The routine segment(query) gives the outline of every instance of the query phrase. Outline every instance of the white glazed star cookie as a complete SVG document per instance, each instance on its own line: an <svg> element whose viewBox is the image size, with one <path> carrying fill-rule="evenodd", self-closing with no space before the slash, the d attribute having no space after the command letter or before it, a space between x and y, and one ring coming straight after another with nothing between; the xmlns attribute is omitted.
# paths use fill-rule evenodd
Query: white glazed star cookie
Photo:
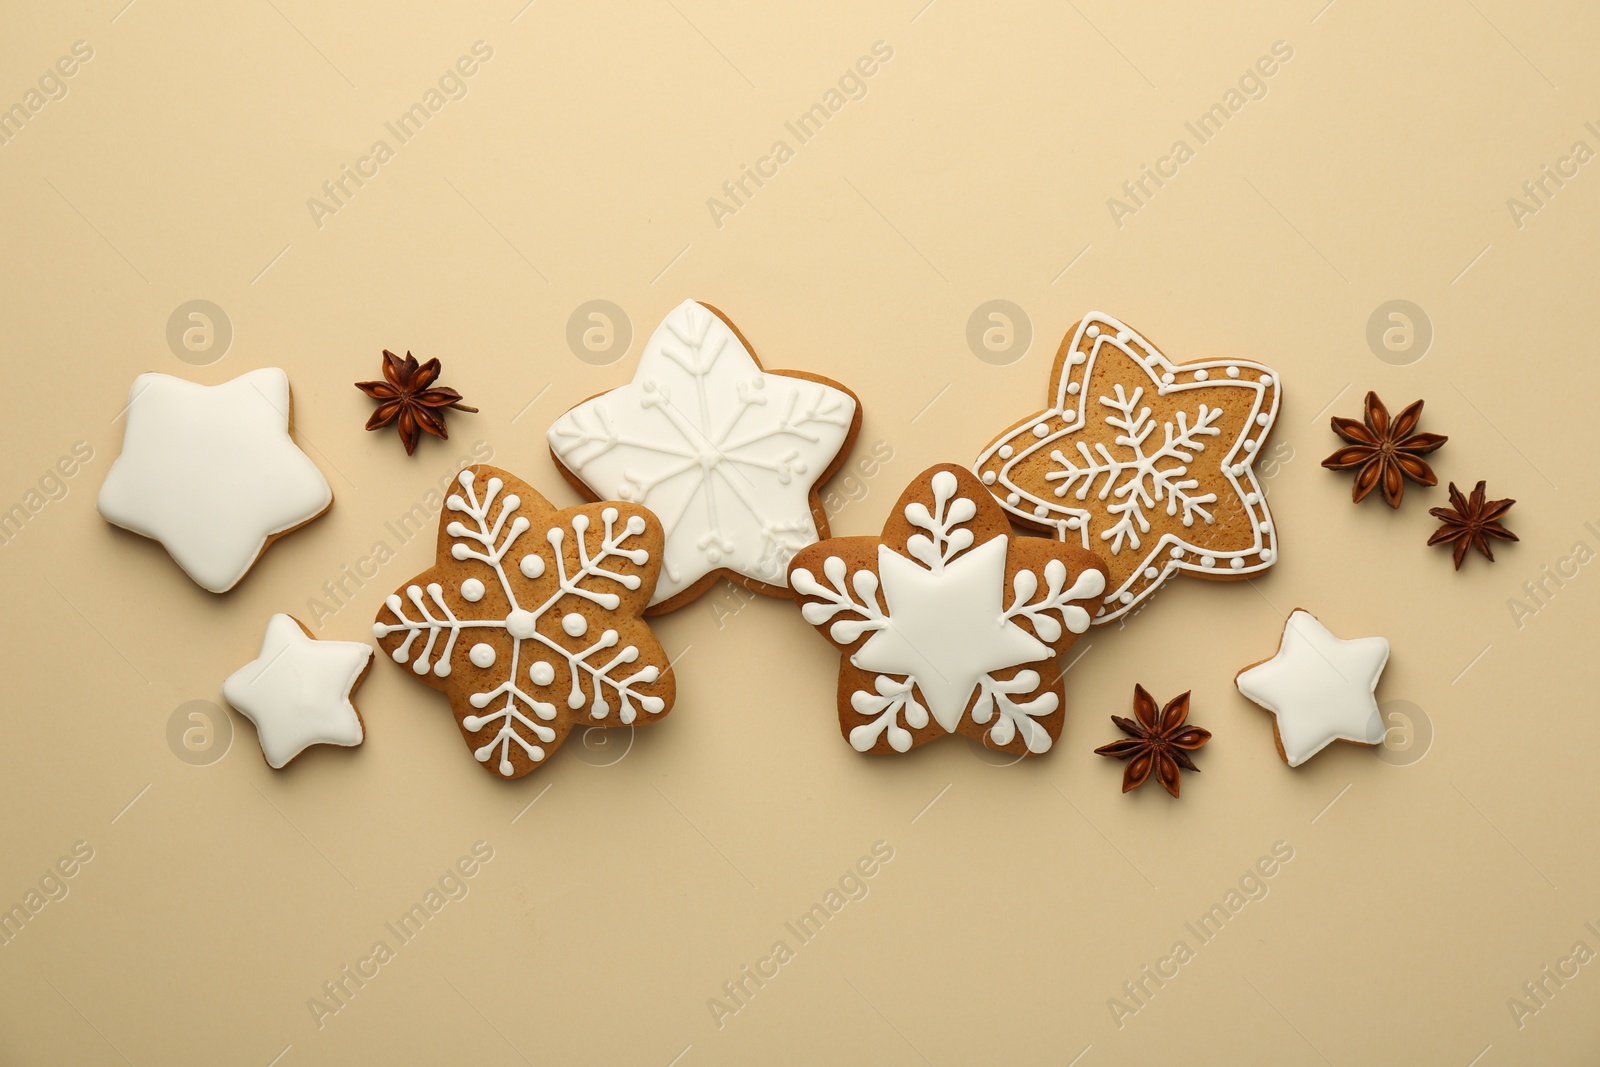
<svg viewBox="0 0 1600 1067"><path fill-rule="evenodd" d="M263 367L216 386L207 386L159 373L140 374L131 388L123 447L101 487L96 507L109 522L160 542L195 583L216 594L235 586L272 540L316 518L330 506L333 494L323 474L290 438L290 388L283 370Z"/></svg>
<svg viewBox="0 0 1600 1067"><path fill-rule="evenodd" d="M720 310L687 300L667 316L649 339L632 382L582 402L559 417L547 433L552 456L567 480L588 497L641 503L660 517L666 536L660 579L647 614L661 614L694 600L722 575L761 594L787 597L787 563L797 550L829 535L818 488L838 468L858 432L862 415L856 396L836 382L800 371L764 371L744 338Z"/></svg>
<svg viewBox="0 0 1600 1067"><path fill-rule="evenodd" d="M292 616L280 613L270 618L258 657L231 675L222 685L225 699L255 724L264 757L271 768L281 769L313 743L350 747L361 744L364 736L361 718L350 697L365 675L373 659L373 649L365 643L317 640Z"/></svg>
<svg viewBox="0 0 1600 1067"><path fill-rule="evenodd" d="M1275 421L1281 392L1277 375L1262 364L1230 358L1175 364L1141 336L1110 316L1093 312L1070 329L1056 357L1049 389L1050 407L1015 424L982 450L973 468L1014 519L1100 554L1111 570L1099 623L1112 621L1135 609L1169 577L1180 573L1221 580L1248 578L1270 567L1277 557L1277 535L1252 465Z"/></svg>
<svg viewBox="0 0 1600 1067"><path fill-rule="evenodd" d="M1291 767L1298 767L1337 739L1365 745L1381 745L1386 731L1373 693L1391 651L1388 641L1380 636L1343 640L1334 635L1309 612L1296 608L1287 620L1279 650L1272 658L1239 671L1235 683L1243 695L1275 714L1275 728L1280 754Z"/></svg>

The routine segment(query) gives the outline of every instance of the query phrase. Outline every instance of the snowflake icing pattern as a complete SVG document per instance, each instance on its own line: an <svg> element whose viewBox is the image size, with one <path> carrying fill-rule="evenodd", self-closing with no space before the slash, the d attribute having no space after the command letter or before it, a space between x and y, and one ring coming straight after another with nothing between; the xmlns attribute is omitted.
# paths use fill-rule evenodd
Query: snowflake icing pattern
<svg viewBox="0 0 1600 1067"><path fill-rule="evenodd" d="M819 539L814 488L834 463L851 434L859 405L848 391L814 377L764 371L732 328L708 306L688 300L664 320L650 339L631 383L578 405L558 419L547 434L553 456L566 472L592 494L648 505L662 520L666 537L661 576L652 604L698 592L705 577L722 569L782 594L788 561L795 551Z"/></svg>
<svg viewBox="0 0 1600 1067"><path fill-rule="evenodd" d="M1174 573L1191 573L1211 578L1248 578L1276 561L1276 532L1253 466L1277 415L1280 391L1276 373L1255 362L1227 358L1174 364L1144 338L1110 316L1091 312L1070 331L1055 359L1050 385L1052 406L1016 424L983 449L973 467L996 500L1017 520L1106 555L1110 583L1094 622L1101 625L1127 615Z"/></svg>
<svg viewBox="0 0 1600 1067"><path fill-rule="evenodd" d="M1062 681L1046 682L1033 664L1047 663L1085 630L1105 584L1105 566L1084 550L1039 538L1014 539L990 496L970 473L948 465L926 471L905 491L880 539L842 537L803 549L793 563L789 577L805 618L841 652L841 693L849 692L849 708L840 707L841 727L851 746L862 752L903 752L943 734L961 732L994 748L1025 755L1047 752L1061 731Z"/></svg>
<svg viewBox="0 0 1600 1067"><path fill-rule="evenodd" d="M493 467L477 466L462 471L441 519L440 563L388 597L372 630L382 648L427 684L449 693L460 728L478 761L505 778L521 777L542 763L573 726L626 726L659 718L671 708L675 688L661 648L640 616L660 564L648 546L660 540L655 518L638 505L604 503L557 511L528 485ZM595 609L603 613L598 635L589 620Z"/></svg>

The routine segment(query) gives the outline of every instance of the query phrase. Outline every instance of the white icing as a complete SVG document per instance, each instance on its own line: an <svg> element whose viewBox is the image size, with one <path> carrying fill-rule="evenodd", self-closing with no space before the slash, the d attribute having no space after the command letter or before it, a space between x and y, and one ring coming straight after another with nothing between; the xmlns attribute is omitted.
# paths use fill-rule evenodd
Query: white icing
<svg viewBox="0 0 1600 1067"><path fill-rule="evenodd" d="M666 533L661 575L651 603L665 602L713 571L724 568L768 584L782 586L792 553L819 538L810 505L811 486L843 447L857 408L850 394L816 382L763 371L735 334L714 312L689 300L670 313L649 339L632 382L576 406L558 418L546 435L554 455L599 497L643 503L660 517Z"/></svg>
<svg viewBox="0 0 1600 1067"><path fill-rule="evenodd" d="M1107 609L1093 621L1108 623L1133 610L1173 573L1217 571L1219 560L1227 560L1226 573L1242 577L1260 572L1276 560L1275 533L1251 463L1278 412L1277 376L1258 364L1234 359L1175 365L1139 335L1108 316L1093 312L1082 321L1052 386L1054 406L984 449L973 466L1005 508L1020 518L1051 525L1064 540L1072 530L1083 548L1111 553L1114 573L1127 575L1103 597ZM1088 388L1098 364L1107 359L1126 359L1146 374L1150 392L1177 397L1200 388L1207 401L1181 407L1171 422L1152 418L1145 385L1115 386L1109 391ZM1251 544L1227 550L1206 544L1205 530L1234 508L1235 497L1250 525ZM1213 406L1216 397L1237 394L1245 428L1236 441L1222 441L1219 423L1228 409ZM1018 465L1041 453L1051 461L1038 493L1014 480ZM1210 470L1220 470L1231 492L1219 502L1216 493L1195 491ZM1169 525L1152 538L1158 513L1178 519L1178 530ZM1171 550L1176 563L1148 573L1159 556ZM1049 428L1044 438L1035 437L1036 424ZM1180 371L1192 380L1177 382Z"/></svg>
<svg viewBox="0 0 1600 1067"><path fill-rule="evenodd" d="M866 752L884 734L895 751L907 751L913 738L898 720L913 728L926 727L930 715L946 732L955 732L971 704L973 722L993 725L988 736L997 746L1011 743L1020 732L1030 753L1048 751L1052 739L1035 718L1057 711L1058 695L1049 690L1028 701L1015 698L1039 688L1039 675L1030 669L1005 680L994 676L1018 666L1049 659L1064 630L1079 635L1090 626L1089 612L1071 601L1100 596L1105 584L1099 571L1085 569L1069 587L1067 566L1059 559L1046 562L1039 573L1024 568L1013 575L1010 607L1006 607L1006 574L1011 538L1003 534L975 546L970 524L977 513L976 501L958 493L958 480L944 469L931 476L934 510L917 501L906 506L904 516L919 531L908 538L903 553L880 543L875 569L851 572L844 558L828 555L823 562L824 583L804 567L792 573L793 591L818 600L803 603L802 616L844 646L870 635L850 657L851 665L874 674L874 692L858 691L851 696L852 709L871 720L850 731L851 746Z"/></svg>
<svg viewBox="0 0 1600 1067"><path fill-rule="evenodd" d="M478 578L468 578L461 583L460 592L463 599L471 603L475 603L481 600L485 594L485 586Z"/></svg>
<svg viewBox="0 0 1600 1067"><path fill-rule="evenodd" d="M270 617L258 658L233 673L221 687L227 702L255 723L261 748L270 767L280 769L311 744L358 745L363 741L362 723L351 701L351 692L372 658L373 650L366 644L343 641L320 641L309 637L292 617L280 613Z"/></svg>
<svg viewBox="0 0 1600 1067"><path fill-rule="evenodd" d="M328 508L333 496L325 477L289 436L290 394L288 377L281 369L264 367L212 387L157 373L140 374L130 390L123 447L100 490L96 507L109 522L160 542L195 583L216 594L232 588L252 566L270 538L313 519Z"/></svg>
<svg viewBox="0 0 1600 1067"><path fill-rule="evenodd" d="M1295 610L1287 620L1280 648L1273 658L1239 673L1235 683L1242 694L1275 714L1278 734L1289 766L1297 767L1337 739L1372 745L1381 743L1386 732L1374 692L1389 655L1389 641L1380 637L1340 640L1307 611Z"/></svg>
<svg viewBox="0 0 1600 1067"><path fill-rule="evenodd" d="M506 557L533 523L519 512L523 502L514 493L500 497L503 479L491 476L481 490L470 468L457 476L462 491L447 498L446 508L467 518L447 524L453 559L482 563L511 606L503 618L461 617L447 600L439 583L406 587L411 610L398 594L387 597L386 606L399 622L374 624L373 633L379 640L399 631L406 638L390 652L396 663L411 662L414 673L447 676L455 644L463 631L486 628L503 630L512 641L508 662L486 643L476 642L466 654L474 666L504 675L504 681L468 696L471 707L484 710L502 698L504 702L484 713L466 715L461 723L470 734L485 734L473 755L486 765L498 754L495 771L509 777L516 771L509 758L514 745L536 764L544 759L557 733L544 724L557 716L556 700L573 709L588 706L591 719L606 720L614 710L621 724L633 724L640 708L652 716L665 710L665 700L637 688L659 680L661 669L651 664L624 674L619 669L640 659L638 646L621 643L617 630L609 628L585 648L569 650L561 637L582 637L589 628L583 615L573 612L558 616L552 609L565 598L578 597L609 613L618 609L622 599L605 584L634 591L642 585L639 575L613 570L622 559L640 568L650 561L649 551L627 545L647 531L644 518L635 514L619 526L620 512L612 506L601 510L602 538L592 555L584 536L592 524L589 514L572 515L570 524L579 566L569 575L563 548L568 531L559 525L544 530L544 539L554 548L552 576L526 562L535 554L520 556L519 570L535 569L540 580L533 589L507 572ZM533 693L520 688L521 664L530 653L523 645L532 643L540 657L526 668ZM412 645L424 638L420 651L412 661ZM520 598L534 596L526 608Z"/></svg>
<svg viewBox="0 0 1600 1067"><path fill-rule="evenodd" d="M523 555L519 565L522 574L530 579L539 577L543 574L545 567L543 558L536 554Z"/></svg>

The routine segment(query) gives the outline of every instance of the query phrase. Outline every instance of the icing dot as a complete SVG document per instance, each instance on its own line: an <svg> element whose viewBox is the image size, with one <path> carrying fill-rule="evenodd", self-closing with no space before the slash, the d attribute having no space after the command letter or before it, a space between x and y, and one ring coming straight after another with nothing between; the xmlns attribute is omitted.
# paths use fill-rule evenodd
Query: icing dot
<svg viewBox="0 0 1600 1067"><path fill-rule="evenodd" d="M982 480L985 485L991 485L995 484L997 477L995 472L991 470L983 472L982 476Z"/></svg>
<svg viewBox="0 0 1600 1067"><path fill-rule="evenodd" d="M1081 520L1077 517L1071 517L1064 522L1067 529L1078 529L1081 524Z"/></svg>
<svg viewBox="0 0 1600 1067"><path fill-rule="evenodd" d="M1236 570L1243 569L1245 562L1242 557L1235 557L1230 560L1230 567Z"/></svg>
<svg viewBox="0 0 1600 1067"><path fill-rule="evenodd" d="M1243 475L1245 468L1245 464L1234 464L1229 468L1232 474L1236 476Z"/></svg>
<svg viewBox="0 0 1600 1067"><path fill-rule="evenodd" d="M1067 387L1067 392L1070 394L1076 395L1081 389L1080 383L1076 382L1070 382Z"/></svg>
<svg viewBox="0 0 1600 1067"><path fill-rule="evenodd" d="M1086 328L1085 335L1091 338L1098 337L1101 331L1100 327L1097 325L1091 325Z"/></svg>
<svg viewBox="0 0 1600 1067"><path fill-rule="evenodd" d="M561 623L563 629L569 636L580 637L588 631L588 621L580 613L572 612L563 616Z"/></svg>
<svg viewBox="0 0 1600 1067"><path fill-rule="evenodd" d="M1244 451L1253 453L1257 447L1257 442L1253 440L1246 440L1243 444Z"/></svg>
<svg viewBox="0 0 1600 1067"><path fill-rule="evenodd" d="M519 567L523 575L529 578L537 578L542 575L545 569L545 564L542 556L531 553L523 556L519 563Z"/></svg>
<svg viewBox="0 0 1600 1067"><path fill-rule="evenodd" d="M1208 555L1201 556L1201 566L1205 568L1211 568L1215 566L1216 562L1215 557Z"/></svg>
<svg viewBox="0 0 1600 1067"><path fill-rule="evenodd" d="M1000 446L997 453L1002 459L1009 459L1013 454L1013 448L1009 444Z"/></svg>
<svg viewBox="0 0 1600 1067"><path fill-rule="evenodd" d="M1259 495L1255 493L1250 493L1245 496L1245 503L1248 505L1256 505L1259 501Z"/></svg>
<svg viewBox="0 0 1600 1067"><path fill-rule="evenodd" d="M1181 547L1173 547L1170 551L1170 557L1174 559L1182 559L1183 551Z"/></svg>
<svg viewBox="0 0 1600 1067"><path fill-rule="evenodd" d="M488 644L479 642L473 645L469 652L469 658L475 666L486 669L492 666L496 659L496 653L494 648Z"/></svg>
<svg viewBox="0 0 1600 1067"><path fill-rule="evenodd" d="M476 578L468 578L461 583L460 594L465 601L475 603L481 600L485 593L485 588L482 582Z"/></svg>
<svg viewBox="0 0 1600 1067"><path fill-rule="evenodd" d="M1032 432L1035 437L1040 438L1046 437L1050 430L1047 425L1041 422L1032 427Z"/></svg>
<svg viewBox="0 0 1600 1067"><path fill-rule="evenodd" d="M1118 600L1124 605L1133 603L1133 594L1130 592L1124 592L1119 595Z"/></svg>
<svg viewBox="0 0 1600 1067"><path fill-rule="evenodd" d="M1269 385L1273 385L1273 378L1271 374L1262 374L1259 379L1262 384Z"/></svg>
<svg viewBox="0 0 1600 1067"><path fill-rule="evenodd" d="M534 684L540 686L549 685L555 679L555 670L549 662L541 660L531 664L529 668L529 677Z"/></svg>
<svg viewBox="0 0 1600 1067"><path fill-rule="evenodd" d="M1270 417L1265 413L1261 413L1256 416L1255 421L1257 425L1265 427L1271 422Z"/></svg>
<svg viewBox="0 0 1600 1067"><path fill-rule="evenodd" d="M1126 345L1132 338L1132 334L1125 330L1117 333L1115 338L1118 343Z"/></svg>
<svg viewBox="0 0 1600 1067"><path fill-rule="evenodd" d="M513 637L520 639L530 638L536 630L537 617L531 612L521 608L513 610L506 618L506 627Z"/></svg>
<svg viewBox="0 0 1600 1067"><path fill-rule="evenodd" d="M1237 379L1240 375L1239 368L1235 366L1230 366L1226 368L1227 377Z"/></svg>
<svg viewBox="0 0 1600 1067"><path fill-rule="evenodd" d="M1007 495L1006 502L1010 505L1015 506L1019 504L1020 500L1020 494L1013 492Z"/></svg>
<svg viewBox="0 0 1600 1067"><path fill-rule="evenodd" d="M1154 566L1145 568L1143 574L1146 579L1152 580L1158 577L1159 571Z"/></svg>
<svg viewBox="0 0 1600 1067"><path fill-rule="evenodd" d="M1204 381L1208 380L1209 375L1207 370L1201 369L1194 372L1194 377L1196 381Z"/></svg>
<svg viewBox="0 0 1600 1067"><path fill-rule="evenodd" d="M1171 372L1162 373L1161 381L1166 384L1172 384L1175 380L1175 375Z"/></svg>
<svg viewBox="0 0 1600 1067"><path fill-rule="evenodd" d="M1263 548L1259 554L1263 563L1271 563L1275 558L1275 553L1273 549L1269 548Z"/></svg>
<svg viewBox="0 0 1600 1067"><path fill-rule="evenodd" d="M1048 505L1036 505L1034 509L1034 514L1039 517L1043 517L1047 515L1049 511Z"/></svg>

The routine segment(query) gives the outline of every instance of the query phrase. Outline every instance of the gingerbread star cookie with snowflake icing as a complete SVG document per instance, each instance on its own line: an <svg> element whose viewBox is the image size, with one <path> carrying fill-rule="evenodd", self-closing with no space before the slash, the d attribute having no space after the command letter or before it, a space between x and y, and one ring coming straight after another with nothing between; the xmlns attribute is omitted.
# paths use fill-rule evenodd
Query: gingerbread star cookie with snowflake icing
<svg viewBox="0 0 1600 1067"><path fill-rule="evenodd" d="M900 497L880 537L832 538L801 550L790 565L789 580L805 618L841 653L837 703L841 730L852 747L863 753L902 753L948 733L960 733L991 748L1021 756L1048 752L1062 731L1064 686L1054 659L1087 629L1106 585L1107 566L1082 548L1045 539L1013 536L1005 514L973 474L953 465L939 465L920 474Z"/></svg>
<svg viewBox="0 0 1600 1067"><path fill-rule="evenodd" d="M1280 400L1279 375L1258 363L1230 358L1175 364L1146 339L1111 317L1093 312L1070 329L1055 359L1049 390L1050 407L1015 424L983 449L973 468L1001 505L1019 522L1096 552L1109 564L1109 584L1094 623L1110 622L1135 609L1169 577L1181 573L1222 580L1247 578L1268 568L1277 559L1277 534L1252 465L1276 419Z"/></svg>
<svg viewBox="0 0 1600 1067"><path fill-rule="evenodd" d="M497 468L478 464L462 471L441 515L436 564L388 596L372 630L381 648L422 682L447 694L463 738L477 760L498 777L518 778L539 767L575 727L613 727L654 722L670 712L676 691L669 661L642 615L658 579L663 538L660 522L637 504L605 502L558 510L526 483Z"/></svg>
<svg viewBox="0 0 1600 1067"><path fill-rule="evenodd" d="M799 371L765 371L737 327L715 307L690 300L673 310L650 336L632 382L579 403L556 420L547 435L552 457L567 480L589 499L613 499L641 503L659 516L665 531L661 576L647 614L661 614L693 601L722 576L759 593L787 598L786 567L796 551L829 535L818 489L843 461L859 430L862 408L852 392L830 379Z"/></svg>

